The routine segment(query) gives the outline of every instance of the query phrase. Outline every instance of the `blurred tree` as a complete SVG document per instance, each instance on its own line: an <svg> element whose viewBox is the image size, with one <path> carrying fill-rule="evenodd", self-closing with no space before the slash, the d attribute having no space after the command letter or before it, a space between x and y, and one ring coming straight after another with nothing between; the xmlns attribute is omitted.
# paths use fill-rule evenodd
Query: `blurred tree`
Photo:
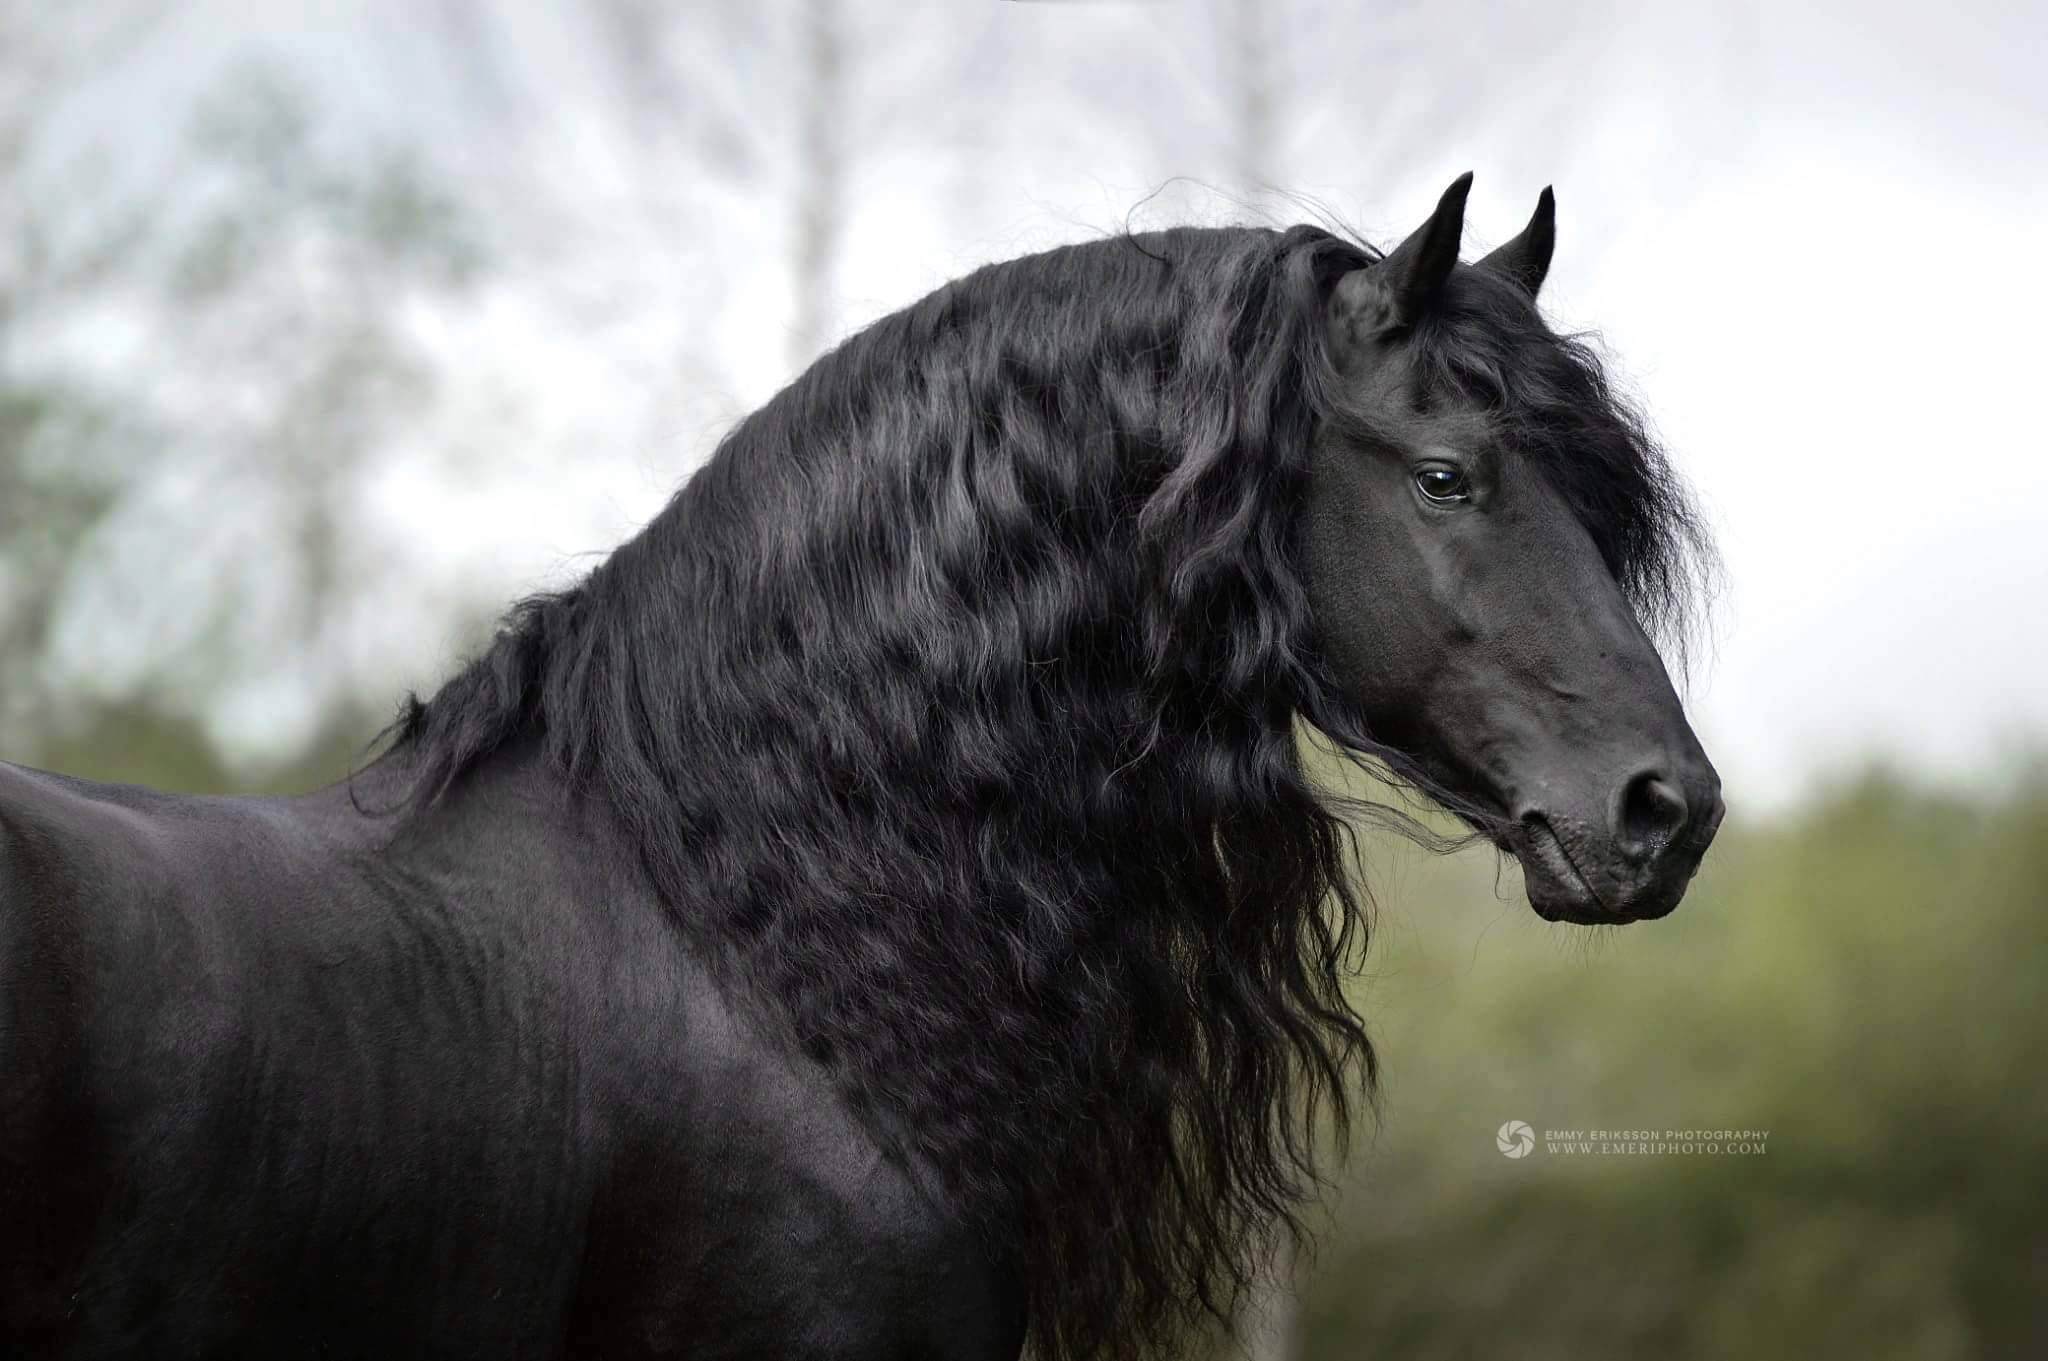
<svg viewBox="0 0 2048 1361"><path fill-rule="evenodd" d="M1262 0L1230 0L1223 12L1228 29L1222 42L1234 95L1233 142L1233 178L1237 191L1253 204L1276 187L1276 91L1268 26L1275 19L1279 8Z"/></svg>
<svg viewBox="0 0 2048 1361"><path fill-rule="evenodd" d="M842 323L835 264L850 214L849 191L862 147L897 145L931 131L932 101L955 99L953 57L987 27L975 17L931 0L893 7L885 14L846 7L841 0L723 0L683 9L642 0L602 0L599 23L643 162L642 191L658 216L675 223L674 246L705 252L692 262L708 287L731 275L731 259L781 244L789 263L786 373L800 370L835 340Z"/></svg>
<svg viewBox="0 0 2048 1361"><path fill-rule="evenodd" d="M272 731L262 753L276 763L335 730L369 731L362 706L385 703L359 647L403 563L362 498L395 436L430 398L435 376L409 330L421 298L461 291L475 274L480 255L456 208L400 153L351 158L318 141L305 102L275 77L245 72L205 106L189 139L171 155L177 195L134 192L54 232L44 206L64 199L66 91L42 83L28 104L9 103L0 148L25 169L9 177L8 270L0 279L0 645L6 697L0 728L9 755L48 761L56 751L92 769L90 732L133 727L144 712L179 732L218 735L239 708ZM10 340L35 330L34 367ZM40 14L26 29L46 36L62 25Z"/></svg>
<svg viewBox="0 0 2048 1361"><path fill-rule="evenodd" d="M832 272L834 245L845 211L842 196L846 107L843 36L839 0L803 0L801 24L803 77L800 87L800 130L795 195L794 321L791 344L791 368L800 370L826 346L832 310Z"/></svg>
<svg viewBox="0 0 2048 1361"><path fill-rule="evenodd" d="M143 226L139 213L103 212L96 217L79 212L83 191L64 196L35 193L30 170L41 126L81 74L116 62L148 33L161 8L152 4L109 5L56 12L32 0L0 2L0 737L15 748L52 701L42 664L52 626L55 591L77 542L110 509L115 491L106 465L79 457L80 450L120 448L137 435L129 415L82 377L30 363L27 334L95 289L132 255Z"/></svg>

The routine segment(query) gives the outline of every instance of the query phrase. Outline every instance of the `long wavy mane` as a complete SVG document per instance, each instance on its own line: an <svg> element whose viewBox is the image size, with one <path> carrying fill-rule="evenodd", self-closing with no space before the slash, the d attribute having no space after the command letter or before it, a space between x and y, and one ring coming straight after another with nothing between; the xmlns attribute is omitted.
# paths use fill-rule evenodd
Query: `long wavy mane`
<svg viewBox="0 0 2048 1361"><path fill-rule="evenodd" d="M1314 430L1335 399L1320 323L1331 282L1373 253L1321 230L1182 229L1084 244L979 270L860 332L738 426L658 518L575 588L524 602L491 649L399 724L426 803L512 736L538 731L562 776L610 803L680 925L723 966L734 990L828 1069L881 1142L931 1172L951 1206L1013 1255L1038 1353L1049 1358L1163 1355L1210 1319L1226 1319L1315 1186L1317 1134L1371 1091L1375 1058L1344 987L1366 934L1344 823L1306 774L1295 725L1303 717L1354 751L1372 745L1318 662L1294 543ZM1637 483L1586 512L1609 521L1618 567L1654 605L1679 516L1653 449L1631 425L1616 454ZM1485 386L1493 329L1475 315L1467 338L1446 322L1447 381Z"/></svg>

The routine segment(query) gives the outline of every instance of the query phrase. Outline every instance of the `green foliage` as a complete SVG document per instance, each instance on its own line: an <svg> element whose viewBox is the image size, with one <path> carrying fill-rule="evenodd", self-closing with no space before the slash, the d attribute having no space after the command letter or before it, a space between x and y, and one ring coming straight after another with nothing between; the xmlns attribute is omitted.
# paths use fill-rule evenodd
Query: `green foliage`
<svg viewBox="0 0 2048 1361"><path fill-rule="evenodd" d="M2048 1091L2033 1071L2048 1031L2038 992L2048 939L2048 776L2036 761L1995 792L1945 796L1873 770L1779 820L1728 827L1689 898L1672 918L1591 937L1541 923L1497 884L1490 852L1430 862L1401 847L1374 845L1382 925L1362 987L1388 1069L1382 1128L1356 1155L1335 1224L1303 1286L1303 1357L1945 1357L2048 1355ZM1543 1145L1520 1161L1500 1154L1494 1135L1511 1118L1543 1130L1751 1128L1770 1131L1763 1155L1558 1155Z"/></svg>
<svg viewBox="0 0 2048 1361"><path fill-rule="evenodd" d="M295 750L275 753L260 768L244 769L229 764L205 728L186 716L165 712L145 700L95 706L89 712L74 715L64 731L45 736L35 753L36 765L81 778L188 793L217 794L285 794L305 792L341 779L366 756L375 724L357 713L337 714L309 741Z"/></svg>

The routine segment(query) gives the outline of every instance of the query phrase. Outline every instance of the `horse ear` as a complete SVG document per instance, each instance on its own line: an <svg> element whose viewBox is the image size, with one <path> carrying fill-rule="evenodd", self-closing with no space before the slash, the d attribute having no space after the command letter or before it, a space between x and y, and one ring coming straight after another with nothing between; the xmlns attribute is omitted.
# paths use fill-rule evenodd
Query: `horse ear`
<svg viewBox="0 0 2048 1361"><path fill-rule="evenodd" d="M1469 170L1451 183L1428 220L1379 262L1343 275L1333 291L1329 321L1333 337L1344 343L1356 345L1383 331L1413 323L1442 289L1457 261L1466 201L1473 179Z"/></svg>
<svg viewBox="0 0 2048 1361"><path fill-rule="evenodd" d="M1483 258L1480 266L1504 275L1520 284L1534 299L1547 275L1555 246L1555 206L1552 188L1544 187L1531 220L1522 232Z"/></svg>

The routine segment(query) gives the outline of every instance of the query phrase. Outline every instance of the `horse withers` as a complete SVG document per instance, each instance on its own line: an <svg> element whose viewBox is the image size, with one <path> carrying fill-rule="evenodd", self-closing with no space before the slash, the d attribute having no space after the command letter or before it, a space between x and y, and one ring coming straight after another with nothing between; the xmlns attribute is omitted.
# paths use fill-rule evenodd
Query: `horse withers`
<svg viewBox="0 0 2048 1361"><path fill-rule="evenodd" d="M1304 768L1300 724L1416 783L1522 861L1532 905L1550 919L1614 924L1670 911L1716 830L1721 796L1649 637L1682 630L1704 544L1675 476L1582 344L1552 333L1534 306L1554 237L1548 193L1526 232L1477 264L1458 263L1466 179L1387 256L1319 229L1186 229L1088 243L983 269L868 327L741 423L655 520L576 586L519 605L491 647L404 715L386 752L342 785L296 799L185 798L0 766L0 1350L25 1357L962 1357L1152 1356L1231 1314L1315 1187L1324 1116L1341 1122L1373 1079L1374 1054L1345 990L1366 934L1341 811Z"/></svg>

